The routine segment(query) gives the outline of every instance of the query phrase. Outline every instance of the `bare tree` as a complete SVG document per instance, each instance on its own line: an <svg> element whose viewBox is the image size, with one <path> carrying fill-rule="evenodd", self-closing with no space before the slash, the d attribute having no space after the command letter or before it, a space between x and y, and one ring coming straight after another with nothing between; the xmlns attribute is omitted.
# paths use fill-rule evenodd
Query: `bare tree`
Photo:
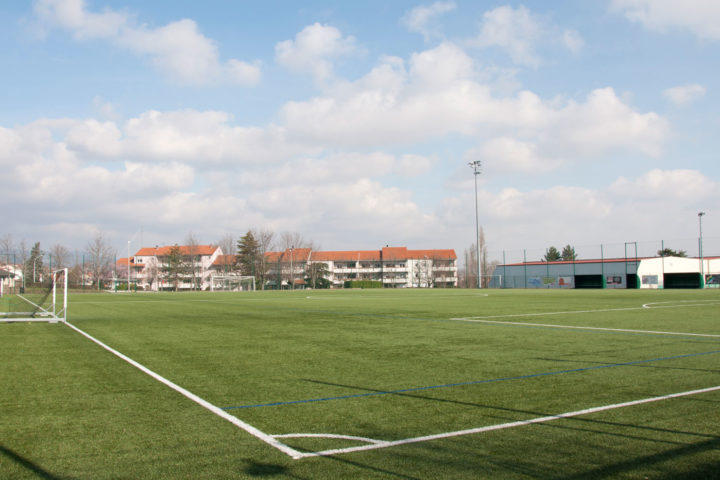
<svg viewBox="0 0 720 480"><path fill-rule="evenodd" d="M60 244L55 244L51 249L49 253L50 256L49 261L53 270L57 270L65 268L69 266L69 261L70 253L68 249Z"/></svg>
<svg viewBox="0 0 720 480"><path fill-rule="evenodd" d="M477 244L474 243L464 252L466 261L465 270L465 281L472 287L477 287L478 283L478 277ZM480 260L483 278L481 279L483 288L487 288L491 274L487 256L487 247L485 243L484 232L480 226L478 239L481 258Z"/></svg>
<svg viewBox="0 0 720 480"><path fill-rule="evenodd" d="M225 234L217 243L220 248L225 255L236 255L236 244L234 239L231 234Z"/></svg>
<svg viewBox="0 0 720 480"><path fill-rule="evenodd" d="M261 287L264 290L267 279L268 270L270 266L268 264L266 254L272 250L273 246L273 242L275 234L271 230L263 229L262 230L256 229L251 230L258 245L258 253L260 257L259 270L257 273L258 280L260 281Z"/></svg>
<svg viewBox="0 0 720 480"><path fill-rule="evenodd" d="M27 277L26 267L29 256L29 252L25 239L21 240L16 249L16 263L23 265L23 282Z"/></svg>
<svg viewBox="0 0 720 480"><path fill-rule="evenodd" d="M310 242L308 242L304 239L300 233L294 232L289 232L288 231L280 233L279 243L278 247L283 251L292 248L307 248Z"/></svg>
<svg viewBox="0 0 720 480"><path fill-rule="evenodd" d="M189 232L186 238L185 243L188 250L187 258L183 259L185 264L184 269L191 277L192 290L196 289L198 282L198 276L201 275L201 266L199 261L200 257L198 249L199 241L193 232Z"/></svg>
<svg viewBox="0 0 720 480"><path fill-rule="evenodd" d="M426 257L421 260L419 259L415 261L413 276L414 276L415 280L414 284L419 288L426 287L431 288L433 285L433 281L431 269L431 261Z"/></svg>
<svg viewBox="0 0 720 480"><path fill-rule="evenodd" d="M102 233L98 233L93 240L89 242L86 248L86 252L88 256L88 267L92 276L92 280L97 286L98 290L102 287L102 278L109 275L113 267L113 260L116 254Z"/></svg>
<svg viewBox="0 0 720 480"><path fill-rule="evenodd" d="M14 257L15 253L15 248L12 236L13 235L7 234L0 238L0 262L9 265L15 261Z"/></svg>

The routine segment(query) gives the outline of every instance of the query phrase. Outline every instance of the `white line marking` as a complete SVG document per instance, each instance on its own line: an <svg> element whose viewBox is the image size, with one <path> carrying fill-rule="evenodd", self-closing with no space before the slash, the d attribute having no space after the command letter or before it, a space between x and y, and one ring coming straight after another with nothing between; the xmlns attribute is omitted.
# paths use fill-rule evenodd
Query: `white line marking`
<svg viewBox="0 0 720 480"><path fill-rule="evenodd" d="M365 437L348 435L334 434L312 433L291 433L289 434L285 434L271 435L275 438L325 438L357 441L377 445L383 445L389 442Z"/></svg>
<svg viewBox="0 0 720 480"><path fill-rule="evenodd" d="M691 307L711 305L720 304L720 301L712 300L675 300L677 301L654 302L649 303L641 305L644 308L664 308L687 307ZM704 302L702 303L695 303L687 304L690 302ZM662 305L664 304L671 304L669 305Z"/></svg>
<svg viewBox="0 0 720 480"><path fill-rule="evenodd" d="M67 322L63 322L69 327L116 356L132 365L153 378L169 387L189 399L259 439L288 455L294 459L302 458L304 454L278 441L272 436L265 433L245 422L229 414L220 408L210 403L189 391L165 378L107 345L75 326Z"/></svg>
<svg viewBox="0 0 720 480"><path fill-rule="evenodd" d="M720 304L720 302L713 300L703 301L708 303L687 304L679 305L680 304L663 305L658 304L685 302L704 302L701 300L689 300L687 301L661 302L655 302L644 304L640 307L632 307L586 310L543 312L495 315L469 317L451 318L451 320L484 319L507 318L542 316L563 315L571 314L594 313L601 313L621 311L628 311L655 308L672 308L691 307L712 305L716 304ZM660 305L658 306L651 306L653 305Z"/></svg>
<svg viewBox="0 0 720 480"><path fill-rule="evenodd" d="M457 431L384 442L375 444L305 453L301 454L301 458L333 455L378 449L453 437L493 431L541 423L611 410L654 402L716 391L720 391L720 385L707 388L649 398L580 410L576 411L524 420Z"/></svg>
<svg viewBox="0 0 720 480"><path fill-rule="evenodd" d="M515 322L495 320L483 320L475 317L469 318L452 318L449 320L477 323L482 323L506 325L531 326L536 327L558 328L565 329L591 330L600 331L610 331L632 333L660 334L665 335L690 336L716 338L720 338L720 334L711 334L689 333L630 329L609 328L601 327L562 325L525 322Z"/></svg>

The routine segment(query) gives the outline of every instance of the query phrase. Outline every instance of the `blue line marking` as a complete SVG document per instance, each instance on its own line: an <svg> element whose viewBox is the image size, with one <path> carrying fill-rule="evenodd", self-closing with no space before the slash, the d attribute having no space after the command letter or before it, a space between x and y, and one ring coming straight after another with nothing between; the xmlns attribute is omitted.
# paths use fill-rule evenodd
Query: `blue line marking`
<svg viewBox="0 0 720 480"><path fill-rule="evenodd" d="M254 408L290 405L348 399L393 394L399 394L427 390L462 386L483 384L506 381L531 379L541 377L609 368L635 365L654 362L709 355L720 353L720 350L688 354L627 362L593 366L564 370L509 377L455 383L393 390L372 392L329 397L325 397L290 401L285 401L269 403L237 406L223 407L223 410Z"/></svg>

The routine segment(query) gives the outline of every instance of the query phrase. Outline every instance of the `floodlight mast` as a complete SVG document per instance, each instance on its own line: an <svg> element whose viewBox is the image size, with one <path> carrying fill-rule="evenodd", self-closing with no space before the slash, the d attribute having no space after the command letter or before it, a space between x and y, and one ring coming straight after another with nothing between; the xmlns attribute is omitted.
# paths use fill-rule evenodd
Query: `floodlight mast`
<svg viewBox="0 0 720 480"><path fill-rule="evenodd" d="M482 289L482 284L481 280L482 276L482 271L479 240L479 228L478 205L477 182L477 178L481 171L481 161L479 160L467 163L473 169L474 179L475 201L476 239L475 240L476 246L477 268L477 288Z"/></svg>
<svg viewBox="0 0 720 480"><path fill-rule="evenodd" d="M702 220L702 217L706 214L702 211L698 213L699 227L699 246L700 268L700 272L701 276L700 281L700 287L703 288L705 287L704 269L703 248Z"/></svg>

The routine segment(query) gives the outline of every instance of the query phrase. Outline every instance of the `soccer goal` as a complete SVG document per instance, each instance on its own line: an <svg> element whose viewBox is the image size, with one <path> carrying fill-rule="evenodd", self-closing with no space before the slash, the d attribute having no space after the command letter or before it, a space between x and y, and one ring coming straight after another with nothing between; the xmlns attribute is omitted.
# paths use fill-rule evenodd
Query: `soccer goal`
<svg viewBox="0 0 720 480"><path fill-rule="evenodd" d="M227 274L221 275L212 275L210 283L210 291L255 291L255 280L254 276L247 276Z"/></svg>
<svg viewBox="0 0 720 480"><path fill-rule="evenodd" d="M68 268L51 272L49 283L21 289L21 293L4 293L0 299L0 322L16 322L35 321L52 323L67 320L67 300Z"/></svg>

